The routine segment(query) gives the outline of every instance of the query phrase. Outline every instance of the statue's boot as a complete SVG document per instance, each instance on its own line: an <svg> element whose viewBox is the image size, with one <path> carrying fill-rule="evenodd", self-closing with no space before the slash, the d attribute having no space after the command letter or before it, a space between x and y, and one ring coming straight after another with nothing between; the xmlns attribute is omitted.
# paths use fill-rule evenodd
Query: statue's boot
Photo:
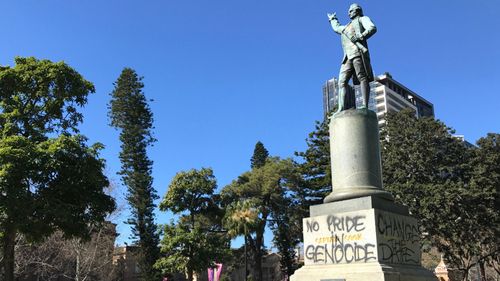
<svg viewBox="0 0 500 281"><path fill-rule="evenodd" d="M339 113L344 110L345 93L346 93L345 87L341 86L340 88L339 86L339 91L337 103L337 111L332 115L335 115Z"/></svg>
<svg viewBox="0 0 500 281"><path fill-rule="evenodd" d="M360 82L362 97L363 95L363 103L360 109L367 109L368 107L370 91L370 89L368 81L365 80Z"/></svg>

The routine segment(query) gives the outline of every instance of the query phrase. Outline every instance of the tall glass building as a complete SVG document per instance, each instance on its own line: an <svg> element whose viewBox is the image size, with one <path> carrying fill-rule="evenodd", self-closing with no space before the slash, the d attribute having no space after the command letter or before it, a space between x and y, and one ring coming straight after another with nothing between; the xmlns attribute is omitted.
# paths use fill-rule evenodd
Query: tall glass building
<svg viewBox="0 0 500 281"><path fill-rule="evenodd" d="M418 117L429 116L434 117L434 111L433 104L426 100L397 81L393 79L391 75L387 72L376 77L375 81L370 83L370 89L371 91L369 103L369 109L376 112L379 120L379 125L382 126L385 122L384 117L387 112L396 112L406 108L412 108ZM326 115L336 107L338 92L338 78L332 78L325 83L323 87L323 104L324 114ZM351 86L350 91L346 94L347 106L349 107L355 103L357 107L362 106L362 98L359 86Z"/></svg>

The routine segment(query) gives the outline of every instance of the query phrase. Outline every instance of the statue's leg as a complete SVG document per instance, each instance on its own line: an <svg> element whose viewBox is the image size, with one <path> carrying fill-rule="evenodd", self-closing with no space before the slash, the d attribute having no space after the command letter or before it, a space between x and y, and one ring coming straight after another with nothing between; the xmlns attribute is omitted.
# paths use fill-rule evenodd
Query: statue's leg
<svg viewBox="0 0 500 281"><path fill-rule="evenodd" d="M357 78L360 83L360 88L363 99L363 104L361 108L368 108L369 97L370 93L370 89L368 80L365 67L364 66L363 61L361 57L357 57L353 59L353 64L356 74Z"/></svg>
<svg viewBox="0 0 500 281"><path fill-rule="evenodd" d="M337 109L336 113L338 113L345 109L345 97L347 92L348 82L352 76L354 71L353 65L351 61L352 60L347 59L346 60L341 66L340 72L339 75L339 89L337 103Z"/></svg>

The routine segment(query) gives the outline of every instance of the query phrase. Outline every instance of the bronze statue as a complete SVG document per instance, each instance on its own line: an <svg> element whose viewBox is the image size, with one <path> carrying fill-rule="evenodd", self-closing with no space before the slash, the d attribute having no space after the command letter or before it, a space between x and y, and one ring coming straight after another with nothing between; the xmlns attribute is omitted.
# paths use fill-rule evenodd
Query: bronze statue
<svg viewBox="0 0 500 281"><path fill-rule="evenodd" d="M370 62L370 58L368 49L367 40L376 32L376 28L372 21L368 17L363 15L362 7L357 4L352 4L349 9L349 15L351 22L344 26L340 24L336 16L336 13L328 14L329 21L334 31L341 35L342 46L344 53L342 64L340 69L339 80L338 108L337 113L345 109L345 96L347 92L348 83L351 77L353 77L353 83L361 86L361 91L363 98L363 104L361 108L368 108L368 104L370 92L369 82L373 81L374 77Z"/></svg>

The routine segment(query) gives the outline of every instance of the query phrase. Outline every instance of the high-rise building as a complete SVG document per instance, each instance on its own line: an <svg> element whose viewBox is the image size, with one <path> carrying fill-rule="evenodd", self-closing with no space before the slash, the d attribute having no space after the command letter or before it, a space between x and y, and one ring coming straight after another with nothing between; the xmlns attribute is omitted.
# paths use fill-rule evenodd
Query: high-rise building
<svg viewBox="0 0 500 281"><path fill-rule="evenodd" d="M323 109L324 115L326 115L331 111L333 110L337 100L338 92L338 79L334 77L333 78L327 81L326 82L323 86Z"/></svg>
<svg viewBox="0 0 500 281"><path fill-rule="evenodd" d="M417 117L429 116L434 117L434 111L433 104L392 78L392 76L387 72L376 77L375 81L370 83L370 92L369 109L375 111L379 119L379 125L382 126L385 122L384 116L388 112L396 112L406 108L413 108ZM338 89L338 78L332 78L326 82L323 88L323 107L325 115L335 107L337 101ZM362 105L362 98L359 86L355 86L350 89L346 95L347 107L355 103L358 107Z"/></svg>

